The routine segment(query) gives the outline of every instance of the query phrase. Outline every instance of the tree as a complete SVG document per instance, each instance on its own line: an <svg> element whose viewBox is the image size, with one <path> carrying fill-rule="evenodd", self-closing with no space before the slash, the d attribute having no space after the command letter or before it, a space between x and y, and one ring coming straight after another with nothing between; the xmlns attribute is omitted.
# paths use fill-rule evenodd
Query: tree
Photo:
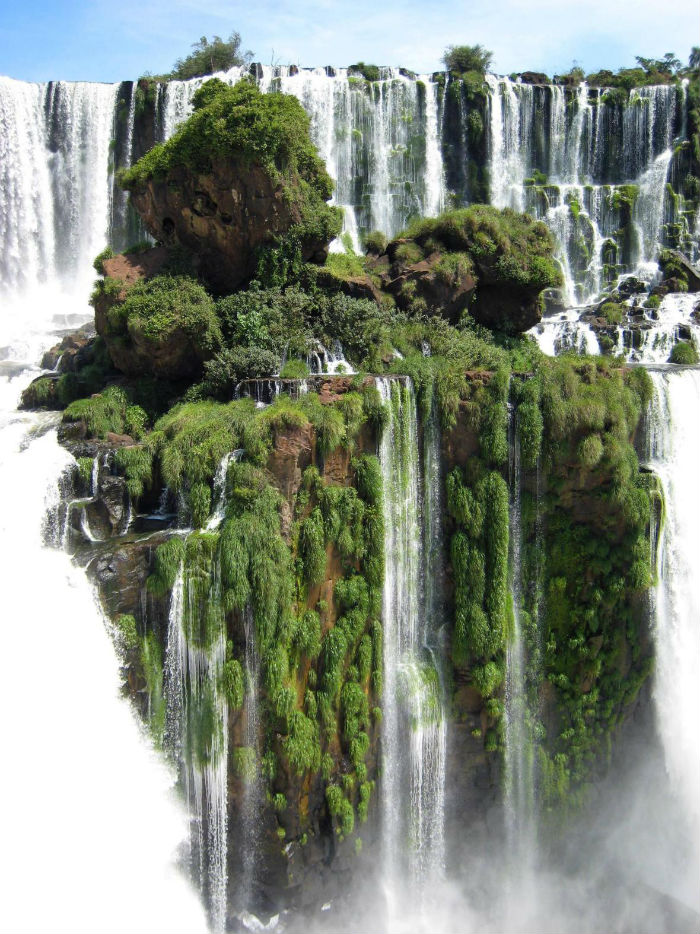
<svg viewBox="0 0 700 934"><path fill-rule="evenodd" d="M696 69L700 68L700 47L695 46L692 47L689 59L689 67L692 69Z"/></svg>
<svg viewBox="0 0 700 934"><path fill-rule="evenodd" d="M226 42L219 36L214 36L210 42L205 35L197 42L192 45L194 51L185 58L176 61L172 71L170 77L182 80L212 74L218 71L226 71L232 67L246 64L252 57L252 52L248 51L241 53L241 38L239 33L233 31Z"/></svg>
<svg viewBox="0 0 700 934"><path fill-rule="evenodd" d="M470 71L485 73L491 65L493 53L480 45L468 46L449 46L444 50L443 61L448 71L463 73Z"/></svg>
<svg viewBox="0 0 700 934"><path fill-rule="evenodd" d="M640 66L649 74L655 72L663 74L672 75L680 69L681 63L672 52L666 52L662 60L657 60L636 56L635 59Z"/></svg>

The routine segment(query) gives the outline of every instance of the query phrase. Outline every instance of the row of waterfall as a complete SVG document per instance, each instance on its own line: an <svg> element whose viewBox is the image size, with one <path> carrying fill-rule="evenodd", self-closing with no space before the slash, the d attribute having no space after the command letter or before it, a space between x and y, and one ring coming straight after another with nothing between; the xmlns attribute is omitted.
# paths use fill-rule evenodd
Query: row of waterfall
<svg viewBox="0 0 700 934"><path fill-rule="evenodd" d="M648 271L669 229L675 225L678 244L695 253L698 218L687 211L682 196L668 193L674 146L685 137L686 85L643 88L632 91L627 104L610 103L602 89L533 85L488 75L486 102L470 99L461 84L443 76L413 76L395 69L382 69L380 81L369 82L345 70L255 66L260 88L295 94L310 115L312 137L336 182L335 202L345 207L345 243L359 251L363 235L375 228L393 236L414 217L435 215L447 205L487 199L498 207L509 206L541 216L557 238L568 304L582 304L597 295L606 283L607 270ZM168 83L128 82L112 85L54 82L42 86L0 78L0 233L6 246L0 266L1 282L12 289L31 283L73 279L83 256L95 255L109 238L121 249L140 229L113 177L117 169L131 164L156 142L167 139L191 111L193 94L203 79ZM477 166L487 169L480 196L470 181ZM219 76L233 84L247 71L235 68Z"/></svg>

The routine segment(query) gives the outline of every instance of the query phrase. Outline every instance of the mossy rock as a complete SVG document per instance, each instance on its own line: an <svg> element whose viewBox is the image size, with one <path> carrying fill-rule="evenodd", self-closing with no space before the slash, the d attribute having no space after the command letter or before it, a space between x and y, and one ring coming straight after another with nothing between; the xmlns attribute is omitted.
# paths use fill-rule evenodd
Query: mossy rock
<svg viewBox="0 0 700 934"><path fill-rule="evenodd" d="M198 272L216 292L230 292L249 279L288 275L290 268L307 261L324 262L329 242L340 233L342 211L325 203L332 195L332 182L309 137L309 119L300 103L292 95L260 92L254 83L244 80L231 88L219 81L206 82L194 95L195 112L166 143L156 146L119 178L122 186L131 192L131 200L150 233L160 242L183 247L196 257Z"/></svg>

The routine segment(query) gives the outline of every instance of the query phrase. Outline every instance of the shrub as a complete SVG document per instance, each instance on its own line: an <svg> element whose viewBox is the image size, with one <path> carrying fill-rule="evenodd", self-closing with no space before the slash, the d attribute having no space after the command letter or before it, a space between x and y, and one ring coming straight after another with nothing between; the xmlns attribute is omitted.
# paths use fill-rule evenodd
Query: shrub
<svg viewBox="0 0 700 934"><path fill-rule="evenodd" d="M110 259L115 255L114 251L111 247L107 247L96 256L93 262L93 267L99 275L106 275L103 264L106 259Z"/></svg>
<svg viewBox="0 0 700 934"><path fill-rule="evenodd" d="M314 661L320 653L321 647L321 629L320 620L318 614L312 610L307 610L300 620L294 638L294 643L297 651L306 656L309 660Z"/></svg>
<svg viewBox="0 0 700 934"><path fill-rule="evenodd" d="M223 673L223 689L229 708L233 710L239 710L243 705L245 694L245 683L243 670L239 661L233 658L229 658L224 664ZM229 642L229 655L231 645Z"/></svg>
<svg viewBox="0 0 700 934"><path fill-rule="evenodd" d="M136 407L130 406L127 394L122 388L114 385L108 387L101 393L86 399L78 399L68 405L63 414L63 422L83 422L88 437L103 438L110 432L120 434L125 431L127 423L127 411L131 412L129 422L131 426L146 425L146 413Z"/></svg>
<svg viewBox="0 0 700 934"><path fill-rule="evenodd" d="M364 246L366 253L380 255L385 252L388 244L388 240L386 236L382 231L375 230L366 234L364 238Z"/></svg>
<svg viewBox="0 0 700 934"><path fill-rule="evenodd" d="M318 724L306 717L302 712L297 710L292 713L289 719L290 728L289 734L283 741L283 747L291 765L299 775L306 771L316 771L320 768L321 754Z"/></svg>
<svg viewBox="0 0 700 934"><path fill-rule="evenodd" d="M309 368L305 360L295 359L287 361L280 374L281 379L306 379L310 374Z"/></svg>
<svg viewBox="0 0 700 934"><path fill-rule="evenodd" d="M213 300L199 283L187 276L157 276L151 279L139 281L129 289L123 301L110 310L108 319L111 334L128 332L132 338L139 337L148 343L158 345L171 338L178 332L184 332L191 341L196 352L200 357L210 354L221 344L221 334Z"/></svg>
<svg viewBox="0 0 700 934"><path fill-rule="evenodd" d="M447 70L452 72L461 73L474 71L482 74L486 72L490 66L493 54L479 44L472 46L468 45L458 46L451 45L446 48L443 57L443 61Z"/></svg>
<svg viewBox="0 0 700 934"><path fill-rule="evenodd" d="M271 351L261 348L241 346L222 350L204 364L204 378L202 384L203 392L212 397L223 401L231 398L238 383L245 378L257 379L270 377L279 370L279 357Z"/></svg>
<svg viewBox="0 0 700 934"><path fill-rule="evenodd" d="M227 41L216 35L210 40L203 36L196 42L192 46L193 51L183 59L178 59L175 63L169 77L180 80L204 76L219 71L226 71L234 66L246 63L252 56L251 52L241 53L241 38L239 33L235 31L230 34Z"/></svg>
<svg viewBox="0 0 700 934"><path fill-rule="evenodd" d="M348 66L348 74L359 74L368 81L375 82L380 80L380 70L378 66L361 62L356 63L356 64Z"/></svg>
<svg viewBox="0 0 700 934"><path fill-rule="evenodd" d="M698 362L698 352L694 343L687 341L678 341L673 347L669 358L669 362L674 364L689 365L696 365Z"/></svg>
<svg viewBox="0 0 700 934"><path fill-rule="evenodd" d="M326 568L326 555L323 519L320 511L317 507L306 520L302 522L299 534L299 553L301 558L305 580L312 585L318 585L324 580Z"/></svg>
<svg viewBox="0 0 700 934"><path fill-rule="evenodd" d="M496 282L539 291L547 287L560 285L561 273L553 257L553 242L551 234L544 224L525 214L520 214L508 208L501 210L488 205L474 205L470 207L447 212L435 218L426 218L415 221L401 236L410 238L425 249L439 249L450 252L468 254L475 266L479 277L488 282Z"/></svg>
<svg viewBox="0 0 700 934"><path fill-rule="evenodd" d="M144 490L151 487L152 483L153 460L151 451L146 446L120 447L115 453L115 463L125 473L128 493L133 499L137 499L143 495Z"/></svg>
<svg viewBox="0 0 700 934"><path fill-rule="evenodd" d="M599 310L600 316L606 319L609 324L619 324L621 323L626 312L626 307L618 303L610 302L605 302Z"/></svg>

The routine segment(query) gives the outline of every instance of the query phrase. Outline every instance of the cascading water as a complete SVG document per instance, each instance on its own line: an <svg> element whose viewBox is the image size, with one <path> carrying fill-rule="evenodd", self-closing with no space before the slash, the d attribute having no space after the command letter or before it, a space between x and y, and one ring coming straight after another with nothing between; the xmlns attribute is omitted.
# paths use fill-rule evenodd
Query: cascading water
<svg viewBox="0 0 700 934"><path fill-rule="evenodd" d="M66 512L60 505L76 463L56 441L55 418L15 412L20 392L39 371L37 360L63 330L76 327L93 317L86 301L92 276L91 259L106 243L110 205L109 146L117 85L28 85L0 77L0 237L1 242L0 391L1 558L6 616L5 649L14 658L26 657L28 632L35 647L29 681L25 669L10 665L0 688L3 710L11 711L22 696L22 715L4 719L5 736L21 766L4 769L0 781L3 799L14 803L4 822L5 866L0 928L15 931L122 931L136 926L145 931L205 931L204 913L188 883L175 867L175 854L187 834L184 816L172 797L173 776L151 746L120 693L119 664L100 609L83 571L73 567L65 554L42 545L45 510L54 520L46 538L60 548ZM134 848L129 828L138 828L139 845Z"/></svg>
<svg viewBox="0 0 700 934"><path fill-rule="evenodd" d="M227 906L227 794L228 724L227 706L222 687L223 669L226 656L225 628L221 617L214 618L220 606L216 565L211 568L212 579L198 567L190 567L186 561L180 567L171 592L165 665L166 743L181 771L191 824L191 868L208 900L213 931L224 931Z"/></svg>
<svg viewBox="0 0 700 934"><path fill-rule="evenodd" d="M242 856L243 871L239 886L238 898L243 908L242 918L250 920L247 909L253 902L253 890L259 853L257 844L259 839L258 826L263 799L263 785L259 767L260 755L260 727L258 697L260 686L260 660L252 608L248 604L244 612L246 698L245 703L245 720L244 739L246 748L254 751L254 767L244 779L245 784L244 797L241 812L241 839L246 841Z"/></svg>
<svg viewBox="0 0 700 934"><path fill-rule="evenodd" d="M0 432L0 475L3 484L0 535L5 615L5 649L15 659L26 656L29 630L34 646L30 681L25 667L8 666L0 688L3 711L17 710L17 698L22 697L21 715L4 717L4 735L19 764L3 769L0 787L4 800L13 802L4 819L3 899L0 908L0 929L11 931L121 932L136 925L143 931L204 931L206 927L201 906L174 864L174 853L187 834L183 815L171 797L172 776L145 739L132 711L120 696L119 664L96 599L83 571L72 566L66 554L43 547L41 536L43 513L60 496L56 481L73 460L57 443L51 419L24 416L21 420L3 408ZM134 848L130 828L138 829L139 845ZM32 495L16 495L27 488Z"/></svg>
<svg viewBox="0 0 700 934"><path fill-rule="evenodd" d="M213 487L213 506L212 515L207 524L207 530L215 530L220 526L225 517L226 509L226 485L228 468L231 463L239 461L245 452L241 449L237 449L224 455L220 463L214 478Z"/></svg>
<svg viewBox="0 0 700 934"><path fill-rule="evenodd" d="M523 588L521 555L523 542L522 517L522 483L519 440L516 409L512 408L510 414L509 462L510 486L509 534L512 611L512 632L508 641L506 657L505 716L505 815L508 850L515 863L524 871L525 865L532 860L535 841L534 812L534 762L526 681L526 646L522 623Z"/></svg>
<svg viewBox="0 0 700 934"><path fill-rule="evenodd" d="M700 640L698 630L698 608L700 604L700 583L695 562L700 546L700 514L696 486L700 441L697 429L697 414L700 409L700 370L675 370L651 371L655 392L648 419L648 444L650 465L662 482L665 504L665 517L659 544L660 561L655 607L656 666L654 692L657 720L672 795L679 801L684 817L684 839L679 844L687 853L685 864L686 877L676 879L681 895L687 903L700 910L697 880L700 869L700 810L698 806L698 789L700 785L700 743L695 714L700 707L700 688L697 673L700 668Z"/></svg>
<svg viewBox="0 0 700 934"><path fill-rule="evenodd" d="M349 234L354 250L360 250L359 235L373 229L394 233L403 228L410 216L439 214L445 198L438 119L437 86L426 75L411 80L394 69L382 69L382 80L370 84L340 68L331 75L323 68L310 69L258 66L258 82L263 91L280 91L297 96L310 116L311 136L336 183L334 201L345 209L345 232ZM170 82L166 88L163 136L166 140L191 112L192 98L202 79L186 82ZM238 82L246 69L235 68L216 76L232 84Z"/></svg>
<svg viewBox="0 0 700 934"><path fill-rule="evenodd" d="M385 578L382 613L384 632L384 672L382 738L382 834L384 877L389 906L389 923L399 916L400 885L408 872L417 911L422 909L426 883L435 882L443 865L444 817L445 728L440 677L429 652L425 651L429 624L423 613L424 577L424 554L420 522L420 484L418 452L418 428L413 387L409 379L377 379L377 386L389 416L381 440L380 458L384 487L385 537ZM410 729L408 747L401 737Z"/></svg>
<svg viewBox="0 0 700 934"><path fill-rule="evenodd" d="M565 281L564 289L568 305L584 304L594 299L604 287L602 252L607 242L614 240L622 218L621 212L631 201L636 237L620 246L622 266L643 271L654 262L661 234L666 182L671 162L677 92L674 85L634 90L618 115L617 105L608 105L599 91L590 89L583 82L572 92L557 85L535 86L489 75L489 161L492 204L530 212L543 219L553 231Z"/></svg>

